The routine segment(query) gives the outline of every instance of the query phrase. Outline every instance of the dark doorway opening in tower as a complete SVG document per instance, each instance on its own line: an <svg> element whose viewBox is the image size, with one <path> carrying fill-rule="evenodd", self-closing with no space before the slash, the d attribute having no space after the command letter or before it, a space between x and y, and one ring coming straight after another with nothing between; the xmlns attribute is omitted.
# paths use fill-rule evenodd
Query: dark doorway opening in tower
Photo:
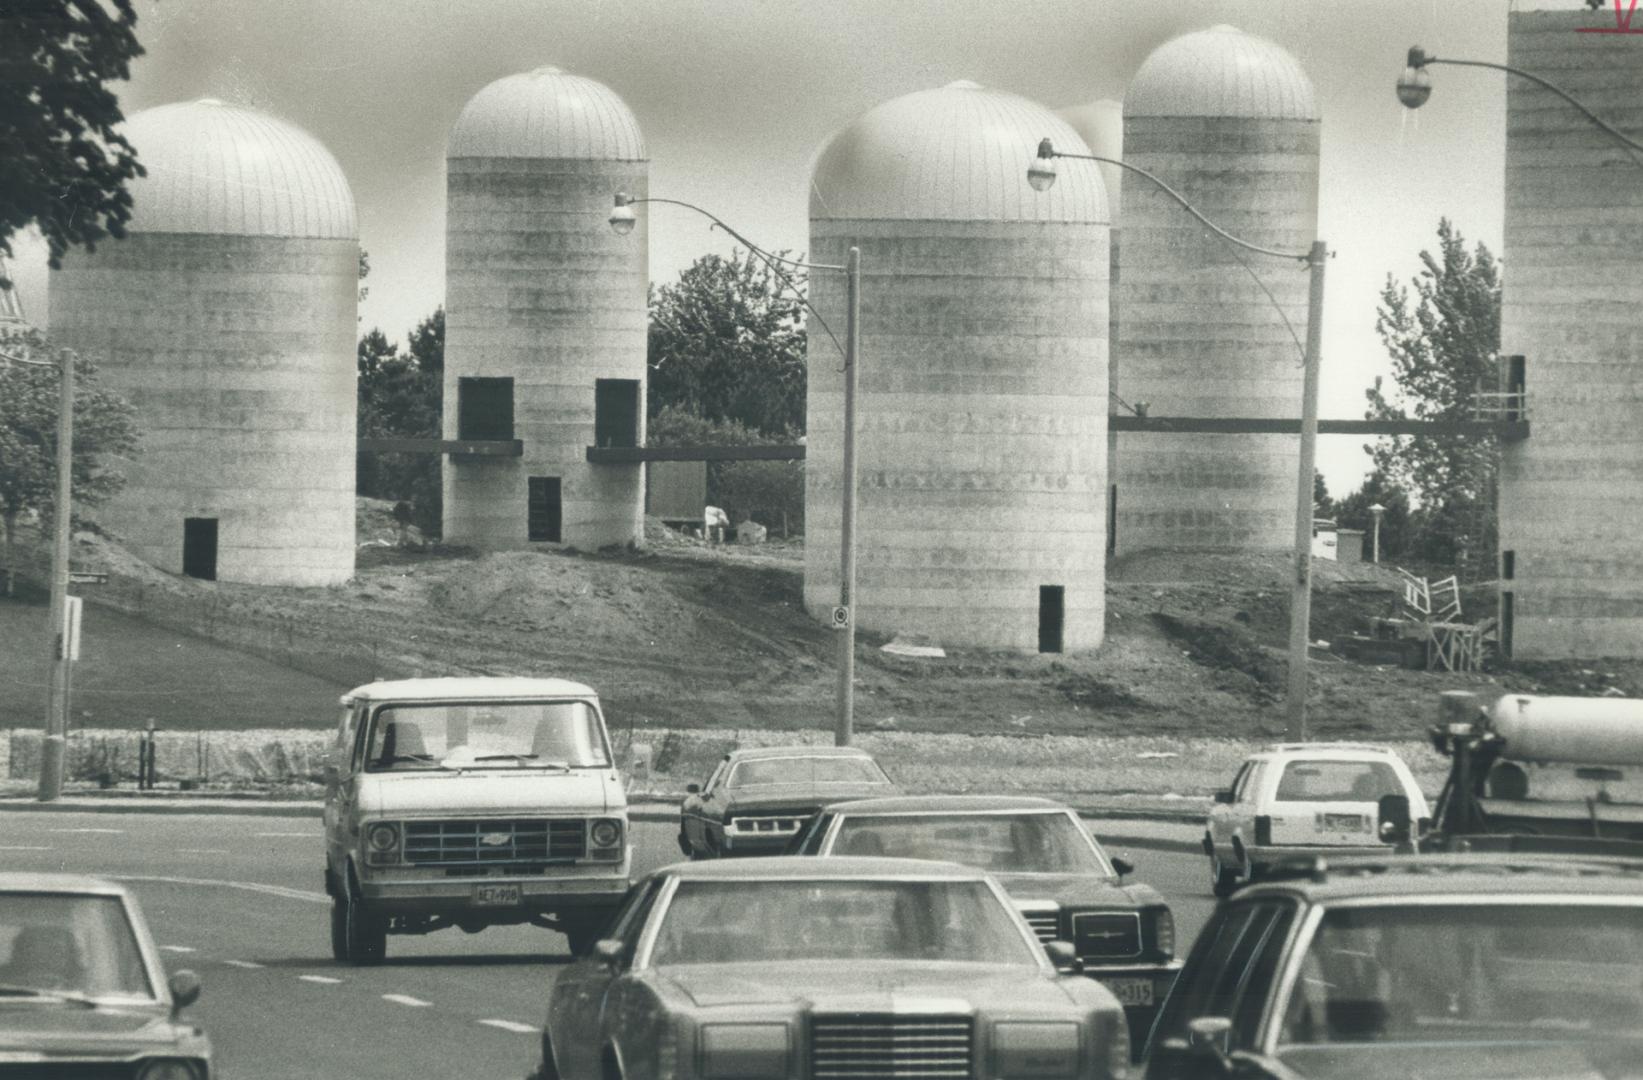
<svg viewBox="0 0 1643 1080"><path fill-rule="evenodd" d="M562 526L561 477L528 477L528 541L561 543Z"/></svg>
<svg viewBox="0 0 1643 1080"><path fill-rule="evenodd" d="M602 448L619 447L637 447L639 443L640 384L638 380L622 379L597 379L595 389L595 445Z"/></svg>
<svg viewBox="0 0 1643 1080"><path fill-rule="evenodd" d="M1515 579L1515 550L1508 549L1501 552L1501 568L1500 575L1502 580L1509 581Z"/></svg>
<svg viewBox="0 0 1643 1080"><path fill-rule="evenodd" d="M182 571L184 575L204 580L217 580L218 540L218 518L184 518Z"/></svg>
<svg viewBox="0 0 1643 1080"><path fill-rule="evenodd" d="M1047 585L1039 588L1038 652L1043 653L1063 653L1064 602L1064 587Z"/></svg>
<svg viewBox="0 0 1643 1080"><path fill-rule="evenodd" d="M1499 650L1503 659L1511 660L1513 656L1514 602L1514 594L1510 589L1500 593Z"/></svg>
<svg viewBox="0 0 1643 1080"><path fill-rule="evenodd" d="M1115 555L1117 547L1116 539L1118 518L1117 513L1118 485L1113 484L1109 486L1109 495L1107 513L1107 527L1106 554L1110 556Z"/></svg>
<svg viewBox="0 0 1643 1080"><path fill-rule="evenodd" d="M478 441L512 440L514 436L514 386L512 377L463 377L458 379L458 439Z"/></svg>

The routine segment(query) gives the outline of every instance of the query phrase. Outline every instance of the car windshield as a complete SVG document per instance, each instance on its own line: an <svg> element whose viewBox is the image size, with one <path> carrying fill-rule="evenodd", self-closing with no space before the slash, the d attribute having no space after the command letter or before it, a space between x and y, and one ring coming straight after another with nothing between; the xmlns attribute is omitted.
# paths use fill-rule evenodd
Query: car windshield
<svg viewBox="0 0 1643 1080"><path fill-rule="evenodd" d="M1022 933L1011 910L983 881L963 881L826 879L773 881L681 881L663 915L650 959L655 965L814 960L922 960L1040 967L1037 949Z"/></svg>
<svg viewBox="0 0 1643 1080"><path fill-rule="evenodd" d="M1404 795L1405 790L1392 766L1382 761L1296 760L1286 766L1276 793L1276 801L1315 802L1377 802L1384 794Z"/></svg>
<svg viewBox="0 0 1643 1080"><path fill-rule="evenodd" d="M741 761L732 770L726 786L732 788L780 784L887 783L887 778L871 759L837 756L796 756L787 758L765 758Z"/></svg>
<svg viewBox="0 0 1643 1080"><path fill-rule="evenodd" d="M1327 910L1305 955L1288 1000L1280 1040L1284 1044L1411 1042L1447 1043L1504 1038L1554 1039L1643 1034L1643 907L1519 902L1508 904L1383 904Z"/></svg>
<svg viewBox="0 0 1643 1080"><path fill-rule="evenodd" d="M994 814L866 815L847 814L841 817L830 852L835 855L878 855L948 861L1001 873L1051 873L1111 875L1112 871L1103 854L1086 837L1081 827L1068 813L1057 811L1045 813Z"/></svg>
<svg viewBox="0 0 1643 1080"><path fill-rule="evenodd" d="M68 894L0 893L0 1001L35 993L152 1000L155 995L122 901L117 897Z"/></svg>
<svg viewBox="0 0 1643 1080"><path fill-rule="evenodd" d="M595 709L584 701L553 701L545 702L423 703L379 707L374 715L367 745L366 769L372 771L481 767L522 768L608 767L611 759Z"/></svg>

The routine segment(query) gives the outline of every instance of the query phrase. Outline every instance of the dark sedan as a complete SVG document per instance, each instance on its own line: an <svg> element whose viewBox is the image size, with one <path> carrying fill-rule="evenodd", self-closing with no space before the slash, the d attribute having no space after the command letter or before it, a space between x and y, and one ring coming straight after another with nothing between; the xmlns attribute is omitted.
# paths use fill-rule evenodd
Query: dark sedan
<svg viewBox="0 0 1643 1080"><path fill-rule="evenodd" d="M1121 880L1133 868L1120 859L1110 859L1069 807L1043 798L995 796L923 796L865 800L827 806L793 849L800 854L873 855L953 861L988 871L1000 881L1042 941L1071 942L1087 974L1104 983L1125 1007L1135 1045L1140 1048L1181 964L1174 957L1174 916L1161 895L1149 885Z"/></svg>
<svg viewBox="0 0 1643 1080"><path fill-rule="evenodd" d="M541 1076L624 1080L731 1078L827 1080L892 1076L934 1078L1018 1077L1112 1080L1128 1072L1129 1042L1119 1005L1099 983L1059 972L995 881L975 869L946 864L883 859L778 858L667 866L639 882L594 954L566 967L552 986L544 1028Z"/></svg>
<svg viewBox="0 0 1643 1080"><path fill-rule="evenodd" d="M846 799L898 794L898 789L870 755L856 748L792 746L739 749L724 756L704 785L690 784L681 807L680 850L692 859L740 855L779 854L811 820L822 805Z"/></svg>
<svg viewBox="0 0 1643 1080"><path fill-rule="evenodd" d="M203 1032L177 1015L198 996L199 982L190 972L179 971L167 979L134 899L118 884L80 876L0 873L0 1020L0 1078L69 1077L133 1078L137 1080L210 1080L211 1046Z"/></svg>

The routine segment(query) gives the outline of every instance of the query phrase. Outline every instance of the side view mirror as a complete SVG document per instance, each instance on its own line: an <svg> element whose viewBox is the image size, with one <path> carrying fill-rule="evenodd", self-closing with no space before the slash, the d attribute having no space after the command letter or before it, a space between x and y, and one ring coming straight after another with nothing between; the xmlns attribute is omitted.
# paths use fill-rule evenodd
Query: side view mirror
<svg viewBox="0 0 1643 1080"><path fill-rule="evenodd" d="M201 980L193 970L182 969L171 974L168 980L168 988L173 1000L172 1007L172 1018L175 1019L182 1009L194 1003L199 997L201 990Z"/></svg>
<svg viewBox="0 0 1643 1080"><path fill-rule="evenodd" d="M601 939L594 945L594 954L601 966L614 971L619 967L624 951L624 944L618 939Z"/></svg>
<svg viewBox="0 0 1643 1080"><path fill-rule="evenodd" d="M1111 859L1112 866L1120 878L1134 873L1135 869L1135 865L1125 858L1118 856L1113 856Z"/></svg>
<svg viewBox="0 0 1643 1080"><path fill-rule="evenodd" d="M1205 1016L1193 1018L1188 1024L1188 1049L1198 1055L1214 1058L1224 1064L1228 1062L1231 1049L1232 1020L1221 1016Z"/></svg>
<svg viewBox="0 0 1643 1080"><path fill-rule="evenodd" d="M1061 940L1052 940L1044 943L1045 952L1058 972L1077 974L1083 972L1083 966L1072 943Z"/></svg>
<svg viewBox="0 0 1643 1080"><path fill-rule="evenodd" d="M1381 796L1378 802L1378 835L1382 842L1396 845L1409 842L1411 834L1411 820L1409 799L1406 795L1390 794Z"/></svg>
<svg viewBox="0 0 1643 1080"><path fill-rule="evenodd" d="M1213 798L1215 803L1231 805L1235 802L1234 792L1230 789L1220 790L1215 792Z"/></svg>
<svg viewBox="0 0 1643 1080"><path fill-rule="evenodd" d="M685 790L687 794L699 794L701 791L701 784L692 782L687 784Z"/></svg>

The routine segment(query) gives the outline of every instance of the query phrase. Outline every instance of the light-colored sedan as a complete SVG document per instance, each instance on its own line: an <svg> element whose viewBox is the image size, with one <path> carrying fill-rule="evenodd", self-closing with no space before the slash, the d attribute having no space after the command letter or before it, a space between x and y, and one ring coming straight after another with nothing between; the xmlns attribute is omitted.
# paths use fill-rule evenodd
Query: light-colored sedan
<svg viewBox="0 0 1643 1080"><path fill-rule="evenodd" d="M0 872L0 1077L129 1077L133 1080L210 1080L212 1047L203 1031L179 1017L180 1010L198 998L199 981L191 972L179 971L167 978L134 898L119 884L81 876Z"/></svg>
<svg viewBox="0 0 1643 1080"><path fill-rule="evenodd" d="M539 1076L631 1080L673 1077L833 1080L907 1076L938 1078L1025 1076L1074 1080L1123 1077L1129 1069L1129 1040L1122 1010L1108 989L1072 973L1077 964L1065 942L1043 947L994 878L972 868L911 859L780 857L677 865L658 870L636 885L605 939L559 975L550 996Z"/></svg>

